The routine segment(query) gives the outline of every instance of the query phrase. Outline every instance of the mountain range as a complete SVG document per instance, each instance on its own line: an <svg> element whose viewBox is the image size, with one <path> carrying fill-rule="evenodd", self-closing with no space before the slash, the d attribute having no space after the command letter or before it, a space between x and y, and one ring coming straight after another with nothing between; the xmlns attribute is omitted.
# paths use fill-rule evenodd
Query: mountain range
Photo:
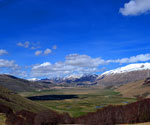
<svg viewBox="0 0 150 125"><path fill-rule="evenodd" d="M139 80L142 80L147 78L150 77L150 63L138 63L134 64L130 64L126 66L115 69L108 71L107 71L100 75L92 74L76 76L78 75L71 75L64 78L55 78L49 79L47 78L39 80L35 78L31 81L42 82L40 83L57 84L73 84L79 86L92 85L108 87L109 86L116 86Z"/></svg>
<svg viewBox="0 0 150 125"><path fill-rule="evenodd" d="M0 85L1 85L15 92L31 91L38 90L49 89L56 86L67 87L79 87L83 86L90 87L117 87L128 83L137 81L141 80L145 80L145 79L150 77L150 63L138 63L136 64L132 64L122 67L112 70L104 72L104 73L98 76L99 75L93 74L83 75L79 76L73 75L63 78L54 78L50 79L46 78L44 79L40 79L40 80L36 78L28 80L23 79L19 78L9 75L4 74L0 75Z"/></svg>
<svg viewBox="0 0 150 125"><path fill-rule="evenodd" d="M57 85L62 84L75 85L73 84L78 85L94 85L94 83L95 83L98 76L99 75L93 74L88 75L90 74L86 75L78 76L73 75L63 78L54 78L50 79L46 78L39 80L34 80L34 82L44 83L51 84L55 84ZM34 79L36 79L35 77Z"/></svg>

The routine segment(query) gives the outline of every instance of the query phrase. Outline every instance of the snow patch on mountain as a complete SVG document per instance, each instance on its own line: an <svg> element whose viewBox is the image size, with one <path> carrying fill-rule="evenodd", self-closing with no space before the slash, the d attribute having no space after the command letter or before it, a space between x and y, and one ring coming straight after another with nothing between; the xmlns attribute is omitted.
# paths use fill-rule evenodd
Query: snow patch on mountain
<svg viewBox="0 0 150 125"><path fill-rule="evenodd" d="M128 72L137 71L146 70L150 70L150 63L138 63L134 64L130 64L126 66L122 67L112 70L104 72L102 75L107 75L116 74Z"/></svg>

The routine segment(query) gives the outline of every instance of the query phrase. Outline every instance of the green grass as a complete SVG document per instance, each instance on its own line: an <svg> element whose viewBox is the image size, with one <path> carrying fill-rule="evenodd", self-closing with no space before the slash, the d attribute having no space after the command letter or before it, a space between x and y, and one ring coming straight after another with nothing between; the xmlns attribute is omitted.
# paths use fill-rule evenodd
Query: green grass
<svg viewBox="0 0 150 125"><path fill-rule="evenodd" d="M102 106L104 107L110 105L121 105L125 104L122 102L126 102L130 103L136 101L136 99L134 98L125 98L120 95L120 93L113 91L115 90L109 89L103 89L79 88L73 88L69 89L65 89L53 90L37 92L23 93L20 94L25 96L48 95L53 95L51 94L62 95L73 94L78 95L79 98L73 99L47 101L35 101L47 107L56 111L63 112L68 112L71 116L76 117L86 114L88 112L93 112L97 110L96 106Z"/></svg>

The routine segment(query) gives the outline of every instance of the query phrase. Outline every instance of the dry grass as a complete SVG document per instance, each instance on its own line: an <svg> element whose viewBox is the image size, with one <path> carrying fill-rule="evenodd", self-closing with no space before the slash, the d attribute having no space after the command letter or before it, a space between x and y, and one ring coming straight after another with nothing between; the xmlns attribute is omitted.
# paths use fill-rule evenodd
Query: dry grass
<svg viewBox="0 0 150 125"><path fill-rule="evenodd" d="M150 122L145 122L147 123L143 123L131 124L119 124L122 125L150 125Z"/></svg>
<svg viewBox="0 0 150 125"><path fill-rule="evenodd" d="M150 125L150 122L146 122L148 123L141 123L135 125Z"/></svg>
<svg viewBox="0 0 150 125"><path fill-rule="evenodd" d="M5 114L1 113L0 114L0 125L5 125L5 122L6 118Z"/></svg>
<svg viewBox="0 0 150 125"><path fill-rule="evenodd" d="M118 88L116 91L120 92L124 97L132 97L141 96L148 97L150 94L150 86L143 85L144 81L145 80L141 80L139 81L138 81L126 84Z"/></svg>

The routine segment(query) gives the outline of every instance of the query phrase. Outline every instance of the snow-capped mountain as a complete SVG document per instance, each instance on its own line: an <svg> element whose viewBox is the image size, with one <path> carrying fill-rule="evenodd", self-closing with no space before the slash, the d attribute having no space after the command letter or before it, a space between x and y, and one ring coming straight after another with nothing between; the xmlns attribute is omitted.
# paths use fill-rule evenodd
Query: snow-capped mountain
<svg viewBox="0 0 150 125"><path fill-rule="evenodd" d="M47 79L47 78L39 80L35 78L30 79L30 81L37 81L42 83L53 84L62 84L85 85L95 85L110 86L126 84L126 83L131 82L138 80L142 80L147 78L150 77L150 63L135 63L137 64L132 64L108 71L107 71L102 74L98 76L95 74L89 74L77 75L75 74L69 75L63 78L55 78Z"/></svg>
<svg viewBox="0 0 150 125"><path fill-rule="evenodd" d="M94 83L98 76L99 75L94 74L85 74L81 75L71 74L73 75L69 75L63 78L59 77L61 78L53 78L49 79L45 78L47 79L42 79L37 82L47 83L62 84L69 84L71 83L76 84L80 84L78 83L83 84L93 84L93 81Z"/></svg>
<svg viewBox="0 0 150 125"><path fill-rule="evenodd" d="M130 64L126 66L115 69L108 71L105 72L97 77L97 80L98 84L106 86L110 86L119 85L125 84L131 82L133 82L137 80L143 80L149 77L150 77L150 63L138 63L134 64Z"/></svg>
<svg viewBox="0 0 150 125"><path fill-rule="evenodd" d="M137 63L135 64L130 64L126 66L122 67L112 70L104 72L102 75L107 75L114 74L118 73L116 74L121 73L130 72L135 71L146 70L150 70L150 63Z"/></svg>
<svg viewBox="0 0 150 125"><path fill-rule="evenodd" d="M83 74L81 75L71 75L64 78L64 82L72 83L83 82L91 82L95 81L98 76L99 75L93 74Z"/></svg>

